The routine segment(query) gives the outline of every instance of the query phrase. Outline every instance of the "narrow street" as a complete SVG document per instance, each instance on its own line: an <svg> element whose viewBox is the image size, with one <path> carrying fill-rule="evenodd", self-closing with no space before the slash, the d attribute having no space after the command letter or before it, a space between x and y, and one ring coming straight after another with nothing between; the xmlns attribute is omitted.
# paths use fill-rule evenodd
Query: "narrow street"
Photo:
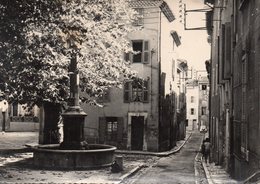
<svg viewBox="0 0 260 184"><path fill-rule="evenodd" d="M180 152L170 156L159 159L157 163L152 166L147 168L145 171L141 172L135 176L134 176L124 183L148 184L161 183L165 184L167 183L171 184L176 183L176 184L185 183L195 183L196 179L195 178L195 168L194 166L195 158L199 150L200 144L204 135L198 132L194 132L191 137L185 145Z"/></svg>

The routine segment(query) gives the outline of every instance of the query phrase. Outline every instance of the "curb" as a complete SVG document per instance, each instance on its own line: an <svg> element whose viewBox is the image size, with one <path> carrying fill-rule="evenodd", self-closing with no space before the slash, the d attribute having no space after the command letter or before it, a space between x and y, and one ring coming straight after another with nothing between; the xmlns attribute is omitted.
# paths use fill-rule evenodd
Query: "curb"
<svg viewBox="0 0 260 184"><path fill-rule="evenodd" d="M209 184L214 184L214 183L207 168L206 164L203 160L202 162L203 168L205 172L208 183Z"/></svg>
<svg viewBox="0 0 260 184"><path fill-rule="evenodd" d="M198 184L199 183L198 179L199 173L197 169L197 162L201 162L202 164L203 160L198 158L200 153L200 149L202 144L205 137L205 133L201 140L201 143L200 144L198 154L197 152L196 156L194 160L194 164L195 178L195 184ZM204 167L203 170L205 171Z"/></svg>
<svg viewBox="0 0 260 184"><path fill-rule="evenodd" d="M124 154L142 155L155 156L162 157L166 157L172 154L179 152L181 149L186 143L190 138L192 135L192 133L189 134L189 135L179 147L170 151L164 152L151 152L135 151L128 151L120 150L116 150L115 153Z"/></svg>
<svg viewBox="0 0 260 184"><path fill-rule="evenodd" d="M145 167L147 166L144 164L142 164L134 168L130 171L119 178L120 182L118 184L122 183L124 180L132 176L140 170Z"/></svg>
<svg viewBox="0 0 260 184"><path fill-rule="evenodd" d="M207 168L206 164L201 157L201 161L203 168L203 169L205 173L208 184L214 184L214 183ZM205 137L205 135L204 135L202 140L201 143L200 148L202 144Z"/></svg>
<svg viewBox="0 0 260 184"><path fill-rule="evenodd" d="M198 159L199 153L197 153L194 161L194 165L195 179L195 184L198 184L199 183L198 180L199 173L197 169L197 162L199 162Z"/></svg>
<svg viewBox="0 0 260 184"><path fill-rule="evenodd" d="M160 153L150 152L133 152L119 150L115 152L117 153L128 154L147 155L162 157L165 157L175 153L179 152L181 149L186 143L190 138L192 134L192 132L183 143L175 150L174 150L167 152ZM125 179L129 178L135 174L143 168L148 167L144 164L142 164L134 168L130 171L124 175L120 177L120 181L121 180L118 184L119 184L123 183Z"/></svg>

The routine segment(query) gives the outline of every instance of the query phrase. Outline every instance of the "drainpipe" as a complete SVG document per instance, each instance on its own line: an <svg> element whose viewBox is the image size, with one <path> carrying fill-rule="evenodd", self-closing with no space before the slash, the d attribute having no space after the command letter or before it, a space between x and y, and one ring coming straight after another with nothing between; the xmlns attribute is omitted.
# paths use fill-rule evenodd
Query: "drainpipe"
<svg viewBox="0 0 260 184"><path fill-rule="evenodd" d="M159 92L158 99L158 105L159 109L158 107L159 123L158 121L159 135L158 139L159 145L159 151L161 146L160 143L162 142L160 141L161 137L160 135L161 127L160 129L161 121L161 13L162 13L160 9L159 14L159 26L158 43L158 60L159 66L158 71L159 69L158 74L159 72L158 81Z"/></svg>

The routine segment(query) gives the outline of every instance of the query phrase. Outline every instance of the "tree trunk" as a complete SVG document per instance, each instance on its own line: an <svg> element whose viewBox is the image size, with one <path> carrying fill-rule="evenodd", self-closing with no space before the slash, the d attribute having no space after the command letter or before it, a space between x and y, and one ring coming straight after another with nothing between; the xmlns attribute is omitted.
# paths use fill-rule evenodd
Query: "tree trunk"
<svg viewBox="0 0 260 184"><path fill-rule="evenodd" d="M60 136L58 122L59 124L61 110L61 106L62 105L53 103L47 102L46 101L43 105L43 111L44 109L42 123L43 124L42 128L43 132L43 137L42 144L59 144L60 142Z"/></svg>

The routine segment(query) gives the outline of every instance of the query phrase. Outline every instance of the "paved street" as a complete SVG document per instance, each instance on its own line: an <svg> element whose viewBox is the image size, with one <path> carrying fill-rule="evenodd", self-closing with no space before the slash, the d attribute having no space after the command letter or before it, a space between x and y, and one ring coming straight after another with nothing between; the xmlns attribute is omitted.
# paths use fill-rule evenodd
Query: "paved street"
<svg viewBox="0 0 260 184"><path fill-rule="evenodd" d="M201 155L197 154L202 140L203 134L194 131L189 139L187 135L187 142L179 141L176 147L176 149L184 144L184 147L178 152L166 157L160 157L144 155L129 154L123 154L124 160L124 171L120 173L112 174L109 168L99 170L81 171L57 171L34 168L32 164L32 153L16 153L16 150L23 149L25 144L36 144L38 139L38 134L34 132L25 132L21 133L9 132L0 135L1 140L0 143L2 153L0 157L1 162L0 167L0 181L5 183L8 182L21 183L28 182L33 183L37 182L70 183L119 183L145 183L149 184L156 183L195 183L195 181L200 184L207 184L207 182L203 167L200 159ZM123 179L126 175L132 172L136 168L141 167L136 173ZM217 174L213 173L209 172L209 174Z"/></svg>
<svg viewBox="0 0 260 184"><path fill-rule="evenodd" d="M146 172L138 177L137 176L131 179L130 179L129 183L151 184L160 183L166 184L167 183L172 184L177 183L175 184L186 183L195 183L196 179L195 178L195 171L194 164L195 158L199 149L203 135L197 132L194 132L191 137L183 148L182 148L180 152L168 157L162 158L154 165L146 170Z"/></svg>

